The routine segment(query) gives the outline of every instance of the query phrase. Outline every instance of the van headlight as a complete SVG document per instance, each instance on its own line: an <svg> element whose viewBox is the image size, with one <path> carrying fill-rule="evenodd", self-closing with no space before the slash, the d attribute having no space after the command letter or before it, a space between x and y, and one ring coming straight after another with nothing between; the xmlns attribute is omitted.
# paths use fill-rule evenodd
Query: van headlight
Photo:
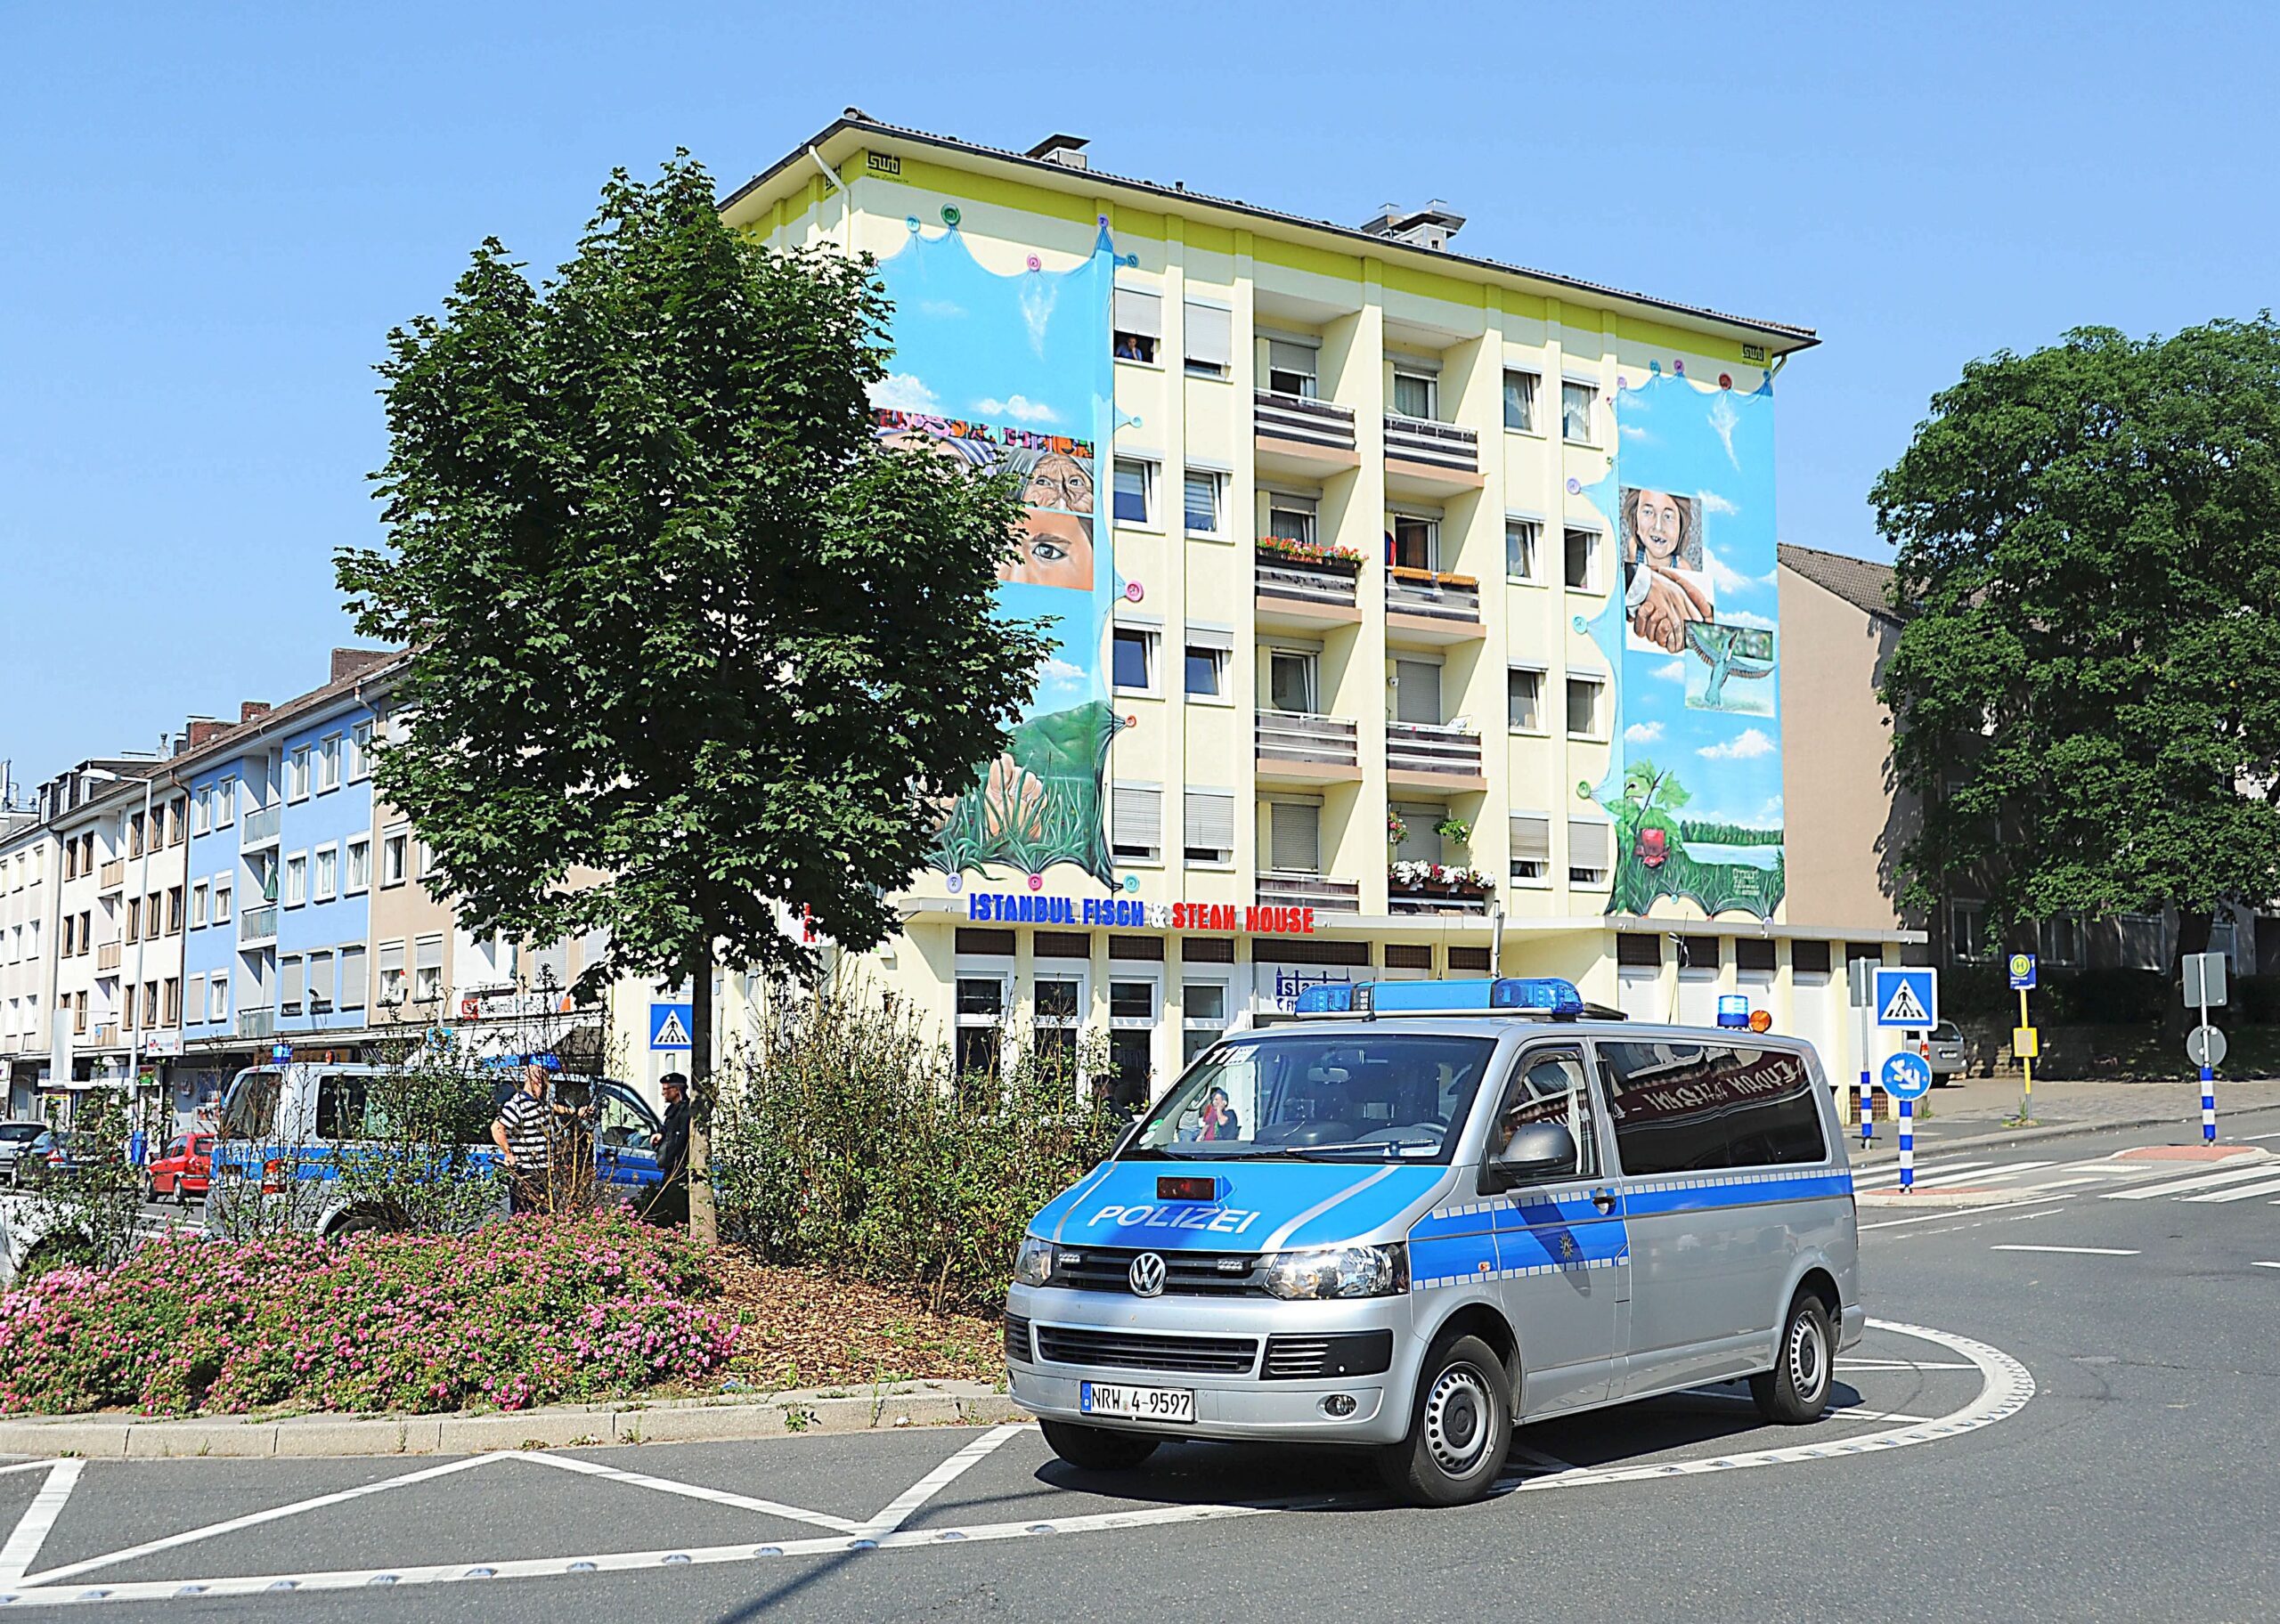
<svg viewBox="0 0 2280 1624"><path fill-rule="evenodd" d="M1047 1284L1052 1274L1055 1247L1051 1241L1033 1237L1025 1237L1021 1243L1014 1265L1014 1279L1016 1284L1033 1287Z"/></svg>
<svg viewBox="0 0 2280 1624"><path fill-rule="evenodd" d="M1396 1295L1409 1289L1409 1271L1405 1244L1396 1243L1381 1246L1348 1246L1272 1254L1264 1260L1264 1287L1269 1295L1286 1299L1357 1298Z"/></svg>

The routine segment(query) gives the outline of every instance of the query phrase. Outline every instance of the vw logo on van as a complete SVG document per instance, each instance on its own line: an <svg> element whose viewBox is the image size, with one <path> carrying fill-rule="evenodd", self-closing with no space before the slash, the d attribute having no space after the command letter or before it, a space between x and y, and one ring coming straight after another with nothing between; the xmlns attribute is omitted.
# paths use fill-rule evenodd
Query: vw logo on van
<svg viewBox="0 0 2280 1624"><path fill-rule="evenodd" d="M1133 1293L1143 1297L1152 1297L1160 1294L1164 1287L1167 1273L1166 1264L1160 1255L1152 1252L1144 1252L1135 1258L1128 1270L1128 1280Z"/></svg>

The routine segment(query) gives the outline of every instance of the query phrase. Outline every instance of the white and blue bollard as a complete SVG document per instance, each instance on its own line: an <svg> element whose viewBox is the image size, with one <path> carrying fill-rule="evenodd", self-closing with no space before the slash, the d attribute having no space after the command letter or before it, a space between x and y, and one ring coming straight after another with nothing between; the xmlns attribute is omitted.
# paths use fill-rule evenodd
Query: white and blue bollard
<svg viewBox="0 0 2280 1624"><path fill-rule="evenodd" d="M1865 1145L1873 1141L1873 1086L1870 1073L1865 1067L1861 1073L1860 1086L1860 1110L1861 1142Z"/></svg>
<svg viewBox="0 0 2280 1624"><path fill-rule="evenodd" d="M2200 1068L2202 1089L2202 1116L2204 1142L2213 1143L2217 1138L2215 1101L2213 1087L2213 1068L2205 1065Z"/></svg>
<svg viewBox="0 0 2280 1624"><path fill-rule="evenodd" d="M1913 1190L1913 1172L1912 1099L1903 1098L1899 1102L1898 1138L1900 1188L1904 1191Z"/></svg>

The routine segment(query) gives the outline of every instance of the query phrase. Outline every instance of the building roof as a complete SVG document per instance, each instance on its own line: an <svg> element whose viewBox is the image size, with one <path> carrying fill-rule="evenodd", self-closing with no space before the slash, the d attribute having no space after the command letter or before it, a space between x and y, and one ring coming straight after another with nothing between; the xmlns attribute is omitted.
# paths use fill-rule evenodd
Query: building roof
<svg viewBox="0 0 2280 1624"><path fill-rule="evenodd" d="M1779 564L1869 614L1898 623L1908 618L1905 611L1893 608L1892 597L1894 572L1892 566L1853 556L1783 542L1778 548Z"/></svg>
<svg viewBox="0 0 2280 1624"><path fill-rule="evenodd" d="M1714 311L1578 279L1454 252L1410 245L1351 227L1219 197L1088 167L1078 169L1030 155L881 122L851 107L826 127L721 201L723 215L793 166L813 162L812 157L844 134L926 146L1026 172L1024 177L1057 189L1094 193L1124 191L1144 195L1152 207L1219 212L1344 239L1354 252L1427 266L1462 266L1538 283L1555 294L1564 290L1641 307L1665 316L1719 326L1769 342L1768 350L1781 354L1815 346L1820 341L1813 329Z"/></svg>

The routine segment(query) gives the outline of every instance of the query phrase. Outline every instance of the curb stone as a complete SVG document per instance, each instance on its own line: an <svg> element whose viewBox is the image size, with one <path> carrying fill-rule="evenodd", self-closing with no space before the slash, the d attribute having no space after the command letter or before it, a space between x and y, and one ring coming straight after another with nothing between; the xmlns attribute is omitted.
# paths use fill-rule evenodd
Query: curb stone
<svg viewBox="0 0 2280 1624"><path fill-rule="evenodd" d="M894 1430L918 1426L999 1424L1030 1419L1011 1396L979 1381L940 1381L861 1392L843 1387L715 1400L682 1399L550 1407L525 1411L442 1416L370 1417L310 1416L275 1420L216 1418L169 1419L74 1416L0 1419L0 1456L121 1459L289 1458L362 1458L688 1441L728 1441Z"/></svg>

